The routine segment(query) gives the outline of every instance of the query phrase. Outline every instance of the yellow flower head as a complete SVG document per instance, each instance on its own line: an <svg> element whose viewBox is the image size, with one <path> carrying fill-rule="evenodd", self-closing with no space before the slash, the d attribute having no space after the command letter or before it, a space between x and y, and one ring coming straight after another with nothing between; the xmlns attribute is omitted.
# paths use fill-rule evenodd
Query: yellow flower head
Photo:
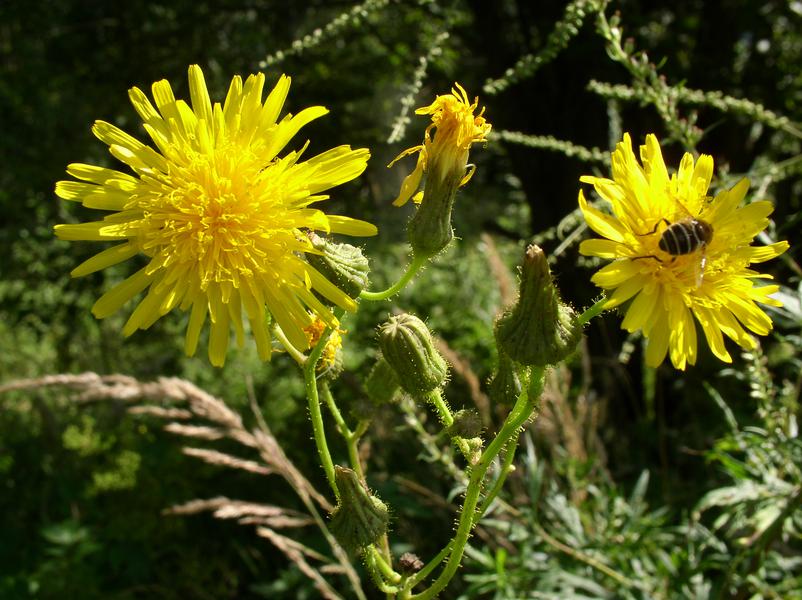
<svg viewBox="0 0 802 600"><path fill-rule="evenodd" d="M345 309L354 309L355 303L304 260L304 253L314 251L304 231L315 230L359 236L375 235L374 225L344 216L328 215L311 205L329 198L320 192L358 177L366 167L369 150L339 146L300 162L305 147L278 155L303 126L329 111L318 105L278 119L290 86L290 77L282 76L263 102L264 74L250 75L244 83L238 75L232 79L224 104L211 103L201 69L196 64L189 68L190 103L175 98L169 83L165 79L152 85L155 107L141 90L133 87L128 94L155 147L148 146L109 123L97 120L92 131L133 174L85 164L70 164L66 172L80 181L59 181L55 193L63 199L80 202L86 207L109 211L102 221L55 226L55 235L64 240L119 241L73 269L72 276L83 276L142 254L148 264L104 294L92 307L97 318L106 318L147 288L147 292L123 327L125 336L146 328L175 308L190 312L185 344L186 354L194 354L207 314L210 321L208 355L213 365L223 366L232 327L241 346L244 339L244 312L263 361L271 355L268 311L296 348L309 347L304 329L316 316L332 327L338 322L314 292Z"/></svg>
<svg viewBox="0 0 802 600"><path fill-rule="evenodd" d="M713 173L713 158L702 154L696 162L688 152L682 158L678 172L669 176L657 138L649 134L640 150L641 166L636 159L629 135L625 135L612 154L612 180L585 175L580 181L593 185L597 193L609 203L611 215L589 206L580 190L579 204L589 227L604 238L587 240L580 245L580 253L614 260L594 274L592 281L610 292L607 309L630 301L621 327L631 332L641 330L647 340L646 359L649 366L659 366L667 353L677 370L696 362L697 337L694 319L698 321L714 355L726 363L732 360L725 347L722 333L744 348L754 348L755 342L748 332L766 335L772 328L771 320L756 303L777 306L782 305L770 296L778 290L778 285L755 285L755 279L772 279L751 269L749 265L773 259L789 248L786 241L760 247L750 245L756 235L766 228L773 207L769 201L758 201L739 207L750 185L746 178L712 198L707 194Z"/></svg>
<svg viewBox="0 0 802 600"><path fill-rule="evenodd" d="M317 367L317 371L322 371L335 365L337 354L342 345L342 334L346 333L344 329L334 328L331 332ZM307 336L309 347L313 347L317 344L327 327L327 323L316 317L313 322L304 328L304 331Z"/></svg>
<svg viewBox="0 0 802 600"><path fill-rule="evenodd" d="M432 122L425 131L424 143L406 150L393 160L388 167L405 156L418 153L418 160L414 171L404 179L398 198L392 203L397 206L403 205L413 196L420 184L423 174L434 175L442 182L448 176L456 177L459 181L459 186L465 185L471 178L473 170L466 172L469 150L472 144L478 142L485 142L492 125L483 117L484 108L475 116L474 112L478 107L478 97L471 103L466 92L459 83L455 83L456 88L449 95L438 95L431 105L416 109L416 114L432 115ZM421 203L423 193L417 193L413 199L416 203Z"/></svg>

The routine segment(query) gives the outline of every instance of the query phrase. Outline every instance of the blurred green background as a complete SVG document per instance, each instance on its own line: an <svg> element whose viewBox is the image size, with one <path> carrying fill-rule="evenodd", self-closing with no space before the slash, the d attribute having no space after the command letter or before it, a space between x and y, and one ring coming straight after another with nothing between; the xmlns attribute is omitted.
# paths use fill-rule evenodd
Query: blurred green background
<svg viewBox="0 0 802 600"><path fill-rule="evenodd" d="M286 111L322 103L332 113L303 130L315 152L343 143L370 148L373 156L364 177L334 191L331 211L376 222L381 234L365 243L377 288L395 279L406 260L404 227L412 208L390 206L411 159L389 170L385 166L400 150L419 143L427 120L413 115L402 139L387 142L407 98L422 107L457 81L479 98L494 129L547 136L606 151L628 130L637 144L650 131L665 139L666 163L676 165L685 148L671 139L672 124L649 103L604 97L588 88L591 80L639 87L624 67L610 59L590 13L575 31L554 28L565 21L566 3L468 0L368 2L335 30L325 26L357 4L337 1L102 2L2 0L0 12L0 382L55 373L123 373L147 380L163 375L184 377L244 410L248 384L293 461L317 484L323 481L310 437L301 378L284 356L262 366L251 346L232 352L222 371L182 354L184 317L176 313L125 341L119 333L127 313L96 322L89 310L97 296L133 270L130 264L71 281L69 271L98 248L54 240L53 224L93 218L90 211L59 202L52 189L71 161L118 167L89 129L95 119L107 120L145 139L125 91L167 78L179 97L188 97L186 67L201 64L213 100L222 100L232 75L264 71L271 85L283 71L294 78ZM768 505L768 524L799 489L798 399L800 384L799 236L802 192L800 139L745 110L723 111L704 103L678 112L704 132L696 150L714 155L722 186L744 172L776 208L774 237L792 243L787 257L766 267L783 285L787 308L772 314L778 330L726 370L706 349L687 373L642 368L639 339L627 339L615 314L593 323L581 354L554 379L559 401L527 439L532 445L508 496L524 511L497 534L505 541L471 552L461 579L443 597L524 597L541 588L545 597L625 597L620 584L548 544L544 528L564 533L575 547L595 548L629 576L652 583L670 597L800 597L799 510L791 510L757 565L739 538L758 527L751 519ZM312 598L318 594L281 554L249 529L208 516L174 517L159 514L171 504L218 495L292 506L290 490L270 479L211 467L186 456L155 420L131 417L113 402L78 406L63 391L43 390L0 395L0 598ZM466 360L480 383L487 380L494 366L491 324L501 302L485 233L512 274L526 243L536 237L549 254L560 248L553 266L564 299L586 307L598 293L589 280L593 268L564 237L573 230L579 176L607 167L558 152L496 139L471 152L478 172L459 197L454 226L460 240L397 299L398 306L418 314ZM722 91L802 122L802 2L683 0L662 4L635 0L609 3L605 14L621 13L621 25L673 86ZM372 440L372 483L394 508L394 531L421 556L429 556L449 537L453 520L449 507L427 507L398 480L425 481L445 499L450 491L448 478L409 449L416 443L397 415L387 414L383 435ZM370 304L346 324L347 378L365 374L375 353L374 329L390 308ZM544 64L497 94L484 93L482 86L531 53ZM716 507L719 522L694 519L705 493L730 487L744 493ZM465 378L454 376L448 395L456 406L471 402ZM637 565L644 547L667 552L653 565ZM419 90L409 96L422 55L431 57ZM319 44L292 44L320 27L325 32ZM358 387L343 385L342 397L358 399ZM733 428L721 408L727 406L738 426ZM656 597L636 587L633 597Z"/></svg>

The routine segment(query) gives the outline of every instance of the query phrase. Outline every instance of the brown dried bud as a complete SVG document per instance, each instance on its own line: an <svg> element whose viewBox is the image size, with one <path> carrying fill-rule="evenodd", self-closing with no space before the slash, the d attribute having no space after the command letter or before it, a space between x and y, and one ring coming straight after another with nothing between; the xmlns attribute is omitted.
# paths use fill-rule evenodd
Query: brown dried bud
<svg viewBox="0 0 802 600"><path fill-rule="evenodd" d="M405 552L399 559L399 567L402 572L411 574L419 571L423 568L424 564L416 554L408 552Z"/></svg>

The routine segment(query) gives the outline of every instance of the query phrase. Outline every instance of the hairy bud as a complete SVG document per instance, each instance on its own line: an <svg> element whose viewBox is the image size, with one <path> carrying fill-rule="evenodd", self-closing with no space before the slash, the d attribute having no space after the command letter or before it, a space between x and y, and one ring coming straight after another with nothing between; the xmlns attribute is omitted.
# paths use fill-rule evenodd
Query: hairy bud
<svg viewBox="0 0 802 600"><path fill-rule="evenodd" d="M408 239L414 255L424 258L433 256L446 248L453 238L453 232L451 222L452 210L461 179L464 175L464 171L441 179L434 177L427 177L424 193L423 200L408 225Z"/></svg>
<svg viewBox="0 0 802 600"><path fill-rule="evenodd" d="M306 257L309 263L314 267L327 279L351 298L356 298L368 284L369 263L360 248L347 244L340 244L331 242L316 234L310 233L309 238L314 248L323 254L306 253Z"/></svg>
<svg viewBox="0 0 802 600"><path fill-rule="evenodd" d="M371 493L362 483L353 469L335 466L335 478L340 495L340 502L331 514L330 529L342 546L351 553L377 541L380 537L386 533L389 521L389 514L387 506Z"/></svg>
<svg viewBox="0 0 802 600"><path fill-rule="evenodd" d="M398 378L395 371L387 362L383 357L379 357L365 381L365 388L368 396L373 403L377 405L386 404L392 402L396 396L400 387Z"/></svg>
<svg viewBox="0 0 802 600"><path fill-rule="evenodd" d="M461 409L453 415L453 423L445 430L450 437L473 438L478 437L483 428L481 418L477 411L472 409Z"/></svg>
<svg viewBox="0 0 802 600"><path fill-rule="evenodd" d="M441 386L446 378L448 367L445 361L435 348L431 335L426 326L418 317L408 314L391 317L379 330L379 342L384 358L396 373L400 384L403 389L414 396L424 395Z"/></svg>
<svg viewBox="0 0 802 600"><path fill-rule="evenodd" d="M499 362L495 373L489 384L488 393L491 400L496 404L504 406L512 406L516 402L522 391L522 385L515 365L506 353L499 351Z"/></svg>
<svg viewBox="0 0 802 600"><path fill-rule="evenodd" d="M519 300L500 317L496 325L496 337L500 349L507 353L512 360L525 365L543 366L557 363L571 354L580 340L582 329L578 324L571 308L561 303L549 269L545 254L537 245L531 245L527 249L521 274Z"/></svg>

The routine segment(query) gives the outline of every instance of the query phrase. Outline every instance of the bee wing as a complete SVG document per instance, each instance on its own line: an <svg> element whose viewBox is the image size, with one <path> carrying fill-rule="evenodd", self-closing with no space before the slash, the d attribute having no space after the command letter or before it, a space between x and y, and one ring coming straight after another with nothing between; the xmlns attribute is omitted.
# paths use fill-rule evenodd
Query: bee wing
<svg viewBox="0 0 802 600"><path fill-rule="evenodd" d="M696 263L695 276L695 283L697 288L701 287L703 281L707 259L706 250L703 246L700 260Z"/></svg>

